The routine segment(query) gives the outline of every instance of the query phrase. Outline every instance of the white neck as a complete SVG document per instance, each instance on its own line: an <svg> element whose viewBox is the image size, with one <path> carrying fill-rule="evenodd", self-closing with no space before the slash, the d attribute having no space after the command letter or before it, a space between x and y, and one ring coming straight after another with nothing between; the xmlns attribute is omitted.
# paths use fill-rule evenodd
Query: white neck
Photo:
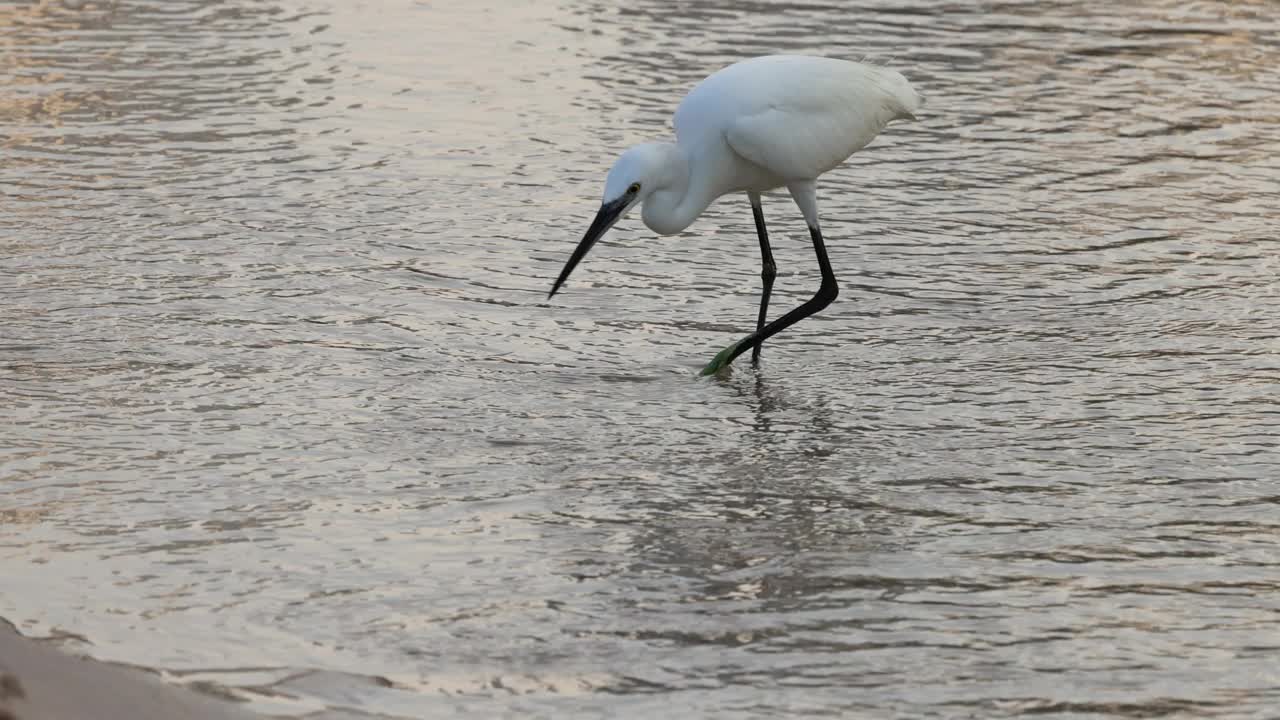
<svg viewBox="0 0 1280 720"><path fill-rule="evenodd" d="M647 227L660 235L674 235L686 229L716 198L709 187L703 187L706 183L698 183L692 172L693 161L684 149L673 143L665 143L659 147L664 156L664 176L657 189L644 200L642 218Z"/></svg>

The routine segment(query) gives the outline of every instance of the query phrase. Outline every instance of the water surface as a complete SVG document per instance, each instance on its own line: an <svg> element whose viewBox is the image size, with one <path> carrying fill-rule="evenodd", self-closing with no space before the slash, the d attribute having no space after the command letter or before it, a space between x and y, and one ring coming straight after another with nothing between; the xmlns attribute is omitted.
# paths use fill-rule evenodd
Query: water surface
<svg viewBox="0 0 1280 720"><path fill-rule="evenodd" d="M1280 700L1280 490L1280 302L1275 217L1280 201L1280 18L1266 2L714 3L590 0L350 3L123 0L97 3L19 2L0 5L0 241L7 271L0 276L0 612L30 634L73 633L73 648L228 687L263 712L316 717L1013 717L1270 717ZM739 57L782 51L868 58L902 69L929 100L919 122L898 124L820 185L824 227L842 292L839 302L770 342L759 371L741 361L727 378L698 379L698 367L753 325L760 273L750 211L743 198L725 198L682 236L656 239L634 217L602 242L551 304L544 294L597 207L604 172L621 146L666 135L670 111L693 81ZM766 198L779 268L776 311L800 303L818 284L807 233L785 193Z"/></svg>

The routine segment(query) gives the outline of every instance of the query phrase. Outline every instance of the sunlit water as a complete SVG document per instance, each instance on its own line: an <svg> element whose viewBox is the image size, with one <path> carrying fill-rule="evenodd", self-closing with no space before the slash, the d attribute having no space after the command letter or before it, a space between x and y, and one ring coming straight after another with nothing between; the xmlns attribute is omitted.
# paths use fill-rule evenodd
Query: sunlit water
<svg viewBox="0 0 1280 720"><path fill-rule="evenodd" d="M30 634L75 633L74 648L229 687L258 710L297 716L518 717L1273 717L1280 704L1280 267L1280 14L1270 2L691 3L597 0L345 3L145 0L86 3L0 3L0 249L0 612ZM603 172L622 145L665 135L670 111L693 81L739 57L778 51L865 56L903 70L929 100L919 122L898 124L821 185L819 202L842 294L838 303L768 343L760 371L741 361L728 378L698 379L698 367L753 325L759 283L756 239L745 198L725 198L681 237L655 238L632 218L602 242L551 304L544 294L598 205ZM818 284L807 232L785 194L765 200L780 268L775 312L801 302Z"/></svg>

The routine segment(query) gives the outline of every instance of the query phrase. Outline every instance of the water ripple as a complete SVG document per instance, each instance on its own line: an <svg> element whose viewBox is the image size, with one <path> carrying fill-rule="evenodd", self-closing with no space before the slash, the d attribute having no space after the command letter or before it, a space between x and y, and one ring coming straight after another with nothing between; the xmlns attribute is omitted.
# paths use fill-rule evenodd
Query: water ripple
<svg viewBox="0 0 1280 720"><path fill-rule="evenodd" d="M677 6L663 0L357 4L202 0L76 3L44 1L0 7L1 230L8 271L0 280L0 393L9 412L0 432L0 613L31 634L77 633L97 656L160 667L187 684L226 686L260 710L287 716L685 715L727 717L1265 717L1275 708L1280 466L1280 310L1274 242L1280 26L1267 4L1050 2L734 2ZM725 198L679 238L654 238L634 218L618 225L552 303L544 294L597 203L604 169L623 144L664 135L681 92L711 69L747 55L781 51L862 57L903 69L929 100L919 122L898 124L819 186L841 301L767 344L763 367L697 381L700 363L752 325L759 286L753 223L743 198ZM818 283L806 232L784 193L765 200L780 268L775 308L798 304Z"/></svg>

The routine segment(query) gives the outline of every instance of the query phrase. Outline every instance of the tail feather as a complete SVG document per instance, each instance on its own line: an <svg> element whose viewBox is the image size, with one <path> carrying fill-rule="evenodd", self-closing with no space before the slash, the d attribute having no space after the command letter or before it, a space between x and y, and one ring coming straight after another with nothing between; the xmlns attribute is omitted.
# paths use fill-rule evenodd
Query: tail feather
<svg viewBox="0 0 1280 720"><path fill-rule="evenodd" d="M886 95L886 103L894 113L896 119L916 119L915 113L924 105L924 99L901 73L887 68L874 67L877 84Z"/></svg>

